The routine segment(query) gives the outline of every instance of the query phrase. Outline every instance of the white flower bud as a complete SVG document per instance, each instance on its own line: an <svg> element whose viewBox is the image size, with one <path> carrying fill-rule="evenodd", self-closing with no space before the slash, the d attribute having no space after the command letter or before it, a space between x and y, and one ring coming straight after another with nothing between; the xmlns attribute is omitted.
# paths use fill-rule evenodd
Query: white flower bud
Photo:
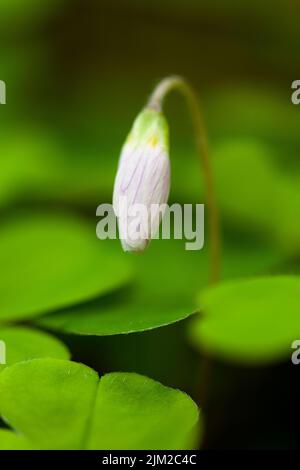
<svg viewBox="0 0 300 470"><path fill-rule="evenodd" d="M162 113L152 109L147 108L139 114L127 139L122 150L114 187L113 206L118 219L119 234L124 251L141 251L146 248L150 240L158 230L163 211L158 211L158 205L165 204L168 199L170 184L170 165L168 153L168 125Z"/></svg>

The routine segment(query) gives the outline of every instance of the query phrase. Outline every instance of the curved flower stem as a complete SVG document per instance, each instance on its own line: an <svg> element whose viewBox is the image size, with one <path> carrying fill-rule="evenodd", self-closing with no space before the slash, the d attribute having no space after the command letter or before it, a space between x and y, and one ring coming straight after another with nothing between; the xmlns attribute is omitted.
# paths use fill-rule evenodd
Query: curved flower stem
<svg viewBox="0 0 300 470"><path fill-rule="evenodd" d="M191 113L195 133L197 150L199 154L203 171L205 187L205 198L208 208L209 242L210 248L209 252L210 256L210 282L213 283L219 280L220 274L220 256L221 248L220 237L219 216L216 201L212 169L207 139L202 115L196 93L188 82L184 79L178 76L171 76L164 79L158 84L150 98L148 103L148 107L161 112L164 99L169 92L173 90L177 90L182 93L186 100Z"/></svg>

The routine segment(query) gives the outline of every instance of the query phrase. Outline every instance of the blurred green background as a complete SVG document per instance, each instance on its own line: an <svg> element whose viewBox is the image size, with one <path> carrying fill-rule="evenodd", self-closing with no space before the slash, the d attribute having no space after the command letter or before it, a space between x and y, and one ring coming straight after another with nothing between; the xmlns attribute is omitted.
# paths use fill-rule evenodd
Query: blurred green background
<svg viewBox="0 0 300 470"><path fill-rule="evenodd" d="M223 247L223 277L236 277L267 273L297 273L300 269L300 154L299 107L291 104L291 82L299 78L300 4L295 0L236 2L232 0L164 0L43 0L0 0L0 77L7 85L7 104L0 107L0 192L1 228L21 212L32 216L68 212L96 227L96 207L103 202L110 202L120 149L134 119L158 80L169 74L181 74L193 84L200 96L213 157L218 199L222 221ZM211 395L205 406L207 420L206 447L297 447L299 439L297 428L296 392L300 384L296 368L284 359L273 364L247 368L216 359L210 387ZM102 337L59 334L72 350L74 359L87 364L102 372L121 370L139 372L185 391L198 401L203 370L198 353L190 343L187 334L188 319L173 325L143 333ZM175 96L167 100L166 111L170 126L172 175L171 202L203 202L201 171L195 153L190 119L181 97ZM139 261L139 269L150 269L148 290L151 291L160 263L164 264L165 280L173 273L166 290L175 305L205 284L207 267L206 253L182 253L183 248L172 243L163 263L154 245L152 253L156 257L151 265ZM19 280L16 275L15 285L17 297ZM151 246L146 256L151 259Z"/></svg>

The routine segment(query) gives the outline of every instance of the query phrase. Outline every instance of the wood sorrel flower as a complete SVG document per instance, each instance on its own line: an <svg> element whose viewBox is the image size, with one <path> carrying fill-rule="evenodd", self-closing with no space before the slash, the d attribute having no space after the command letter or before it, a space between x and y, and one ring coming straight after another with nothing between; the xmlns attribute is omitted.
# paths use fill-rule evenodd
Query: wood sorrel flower
<svg viewBox="0 0 300 470"><path fill-rule="evenodd" d="M169 144L168 140L168 126L165 118L159 110L146 107L137 117L130 132L121 152L117 174L114 187L113 206L118 219L119 233L122 245L125 251L143 251L157 231L163 212L163 206L159 211L159 206L166 203L168 198L170 185L170 165L168 153Z"/></svg>
<svg viewBox="0 0 300 470"><path fill-rule="evenodd" d="M170 166L168 154L168 126L162 111L164 99L171 91L175 90L181 93L185 99L190 111L194 126L196 141L196 146L202 164L206 202L208 207L208 216L210 247L210 274L211 282L218 280L220 269L220 241L219 218L215 194L213 176L204 124L196 93L191 85L183 78L179 76L171 76L165 78L158 83L150 97L147 107L141 112L135 121L132 129L122 150L114 188L113 207L118 218L119 234L124 250L129 251L141 251L145 249L150 239L155 236L168 199L170 183Z"/></svg>

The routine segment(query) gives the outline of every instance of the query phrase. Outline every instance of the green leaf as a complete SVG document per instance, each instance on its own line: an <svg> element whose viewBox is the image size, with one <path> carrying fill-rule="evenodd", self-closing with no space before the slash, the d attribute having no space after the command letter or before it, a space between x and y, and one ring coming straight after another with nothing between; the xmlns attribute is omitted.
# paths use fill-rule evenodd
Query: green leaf
<svg viewBox="0 0 300 470"><path fill-rule="evenodd" d="M0 374L0 413L11 426L25 437L34 448L52 449L184 449L195 443L198 414L197 406L187 395L177 390L168 388L146 377L131 373L114 373L106 375L99 380L97 373L84 365L67 361L51 359L37 359L17 364L8 368Z"/></svg>
<svg viewBox="0 0 300 470"><path fill-rule="evenodd" d="M39 320L38 324L44 327L69 333L73 333L83 335L96 335L101 336L132 333L136 332L149 330L168 325L186 318L196 311L196 307L193 307L192 301L187 302L187 307L176 306L174 302L169 304L165 303L163 299L161 304L157 303L147 304L147 298L142 301L136 301L133 297L127 296L120 302L105 302L97 301L48 316Z"/></svg>
<svg viewBox="0 0 300 470"><path fill-rule="evenodd" d="M205 254L185 251L182 241L166 240L154 240L148 250L140 255L130 255L135 265L136 281L132 288L105 299L100 299L88 304L85 304L39 318L38 322L41 326L80 334L105 335L142 331L166 325L184 319L197 310L193 295L200 279L207 277L201 263L205 263ZM180 275L185 272L185 277ZM176 298L173 296L176 291Z"/></svg>
<svg viewBox="0 0 300 470"><path fill-rule="evenodd" d="M294 340L300 337L300 277L292 276L274 276L227 282L224 282L200 292L198 301L201 313L191 324L191 332L194 343L201 348L216 356L227 360L248 363L262 363L288 358L291 354L291 345Z"/></svg>
<svg viewBox="0 0 300 470"><path fill-rule="evenodd" d="M19 435L16 433L9 430L4 429L0 429L0 450L32 450L33 448L29 442L23 436Z"/></svg>
<svg viewBox="0 0 300 470"><path fill-rule="evenodd" d="M83 446L84 433L88 422L87 419L95 396L98 380L98 376L96 372L85 366L67 361L50 359L36 359L31 361L18 363L5 369L0 375L0 388L1 392L0 411L6 421L29 440L35 446L45 448L77 449Z"/></svg>
<svg viewBox="0 0 300 470"><path fill-rule="evenodd" d="M131 448L144 449L183 449L191 446L191 442L194 441L193 431L198 419L198 411L196 406L188 396L179 391L166 387L155 381L144 376L132 373L112 373L104 376L100 381L95 406L94 418L92 422L88 448L93 449L101 448L110 449Z"/></svg>
<svg viewBox="0 0 300 470"><path fill-rule="evenodd" d="M109 335L135 332L147 330L167 325L186 318L198 310L195 298L200 285L206 286L208 276L208 262L206 250L200 251L185 251L184 242L176 240L158 240L152 242L148 250L140 256L133 257L136 264L136 285L131 289L105 299L104 298L39 318L39 325L49 328L71 333L90 335ZM242 246L235 243L231 245L227 243L223 248L223 277L230 278L245 275L251 276L261 272L279 262L280 254L269 246L250 243L245 242Z"/></svg>
<svg viewBox="0 0 300 470"><path fill-rule="evenodd" d="M128 259L117 244L112 241L103 241L96 238L95 227L74 216L66 214L46 214L26 215L22 214L19 218L15 217L2 224L0 236L0 321L29 318L54 309L64 307L84 301L108 292L120 286L128 280L131 272Z"/></svg>
<svg viewBox="0 0 300 470"><path fill-rule="evenodd" d="M36 358L49 357L61 359L70 359L70 354L65 345L54 337L46 333L26 327L2 327L0 330L0 340L5 342L6 350L6 365L0 365L0 371L4 368L18 362Z"/></svg>

